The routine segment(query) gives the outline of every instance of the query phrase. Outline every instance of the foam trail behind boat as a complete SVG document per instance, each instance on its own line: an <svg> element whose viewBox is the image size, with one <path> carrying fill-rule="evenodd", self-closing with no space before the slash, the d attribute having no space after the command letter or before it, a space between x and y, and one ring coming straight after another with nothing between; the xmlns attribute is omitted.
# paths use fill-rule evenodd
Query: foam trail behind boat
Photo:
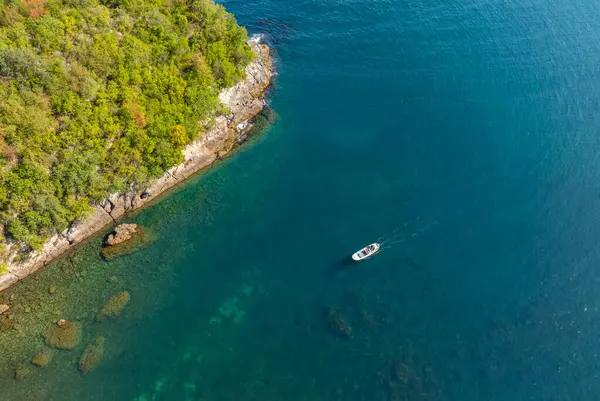
<svg viewBox="0 0 600 401"><path fill-rule="evenodd" d="M382 245L394 239L399 235L402 233L398 233L399 230L419 221L421 217L418 217L414 219L404 223L395 228L391 231L379 237L376 241L378 243L382 244Z"/></svg>
<svg viewBox="0 0 600 401"><path fill-rule="evenodd" d="M402 228L406 227L410 224L420 221L420 218L416 218L396 228L389 233L379 238L377 241L381 246L381 250L390 249L393 245L405 242L407 242L408 239L416 237L428 231L439 224L437 219L414 232L397 232Z"/></svg>

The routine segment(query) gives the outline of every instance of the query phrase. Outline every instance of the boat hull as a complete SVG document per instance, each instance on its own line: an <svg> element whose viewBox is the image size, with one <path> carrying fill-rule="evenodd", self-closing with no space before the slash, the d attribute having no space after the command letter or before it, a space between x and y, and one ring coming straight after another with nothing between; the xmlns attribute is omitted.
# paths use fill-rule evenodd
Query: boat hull
<svg viewBox="0 0 600 401"><path fill-rule="evenodd" d="M376 243L373 243L366 247L359 250L352 255L352 259L355 261L361 261L369 258L379 252L380 248L380 244ZM365 253L368 248L374 248L369 253Z"/></svg>

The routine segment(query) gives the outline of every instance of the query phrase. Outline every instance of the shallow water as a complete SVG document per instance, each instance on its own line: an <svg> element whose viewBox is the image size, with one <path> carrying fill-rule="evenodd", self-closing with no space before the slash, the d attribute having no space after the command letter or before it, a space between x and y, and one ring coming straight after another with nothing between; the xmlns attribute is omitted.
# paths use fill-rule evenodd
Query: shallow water
<svg viewBox="0 0 600 401"><path fill-rule="evenodd" d="M276 51L278 76L269 100L280 117L275 125L238 154L130 219L154 230L158 241L141 252L106 264L99 257L100 236L8 293L0 294L0 301L16 292L14 313L20 329L0 331L0 386L5 400L508 400L594 400L598 391L598 334L600 315L598 224L600 33L600 4L590 1L450 1L342 0L335 2L277 0L223 1L251 33L264 33ZM83 324L83 341L76 350L58 352L48 367L34 370L22 383L12 379L13 371L43 347L42 331L60 315ZM98 335L106 337L105 358L98 369L83 378L75 365L83 347ZM131 292L131 302L117 319L98 324L93 318L106 299L123 289ZM361 246L390 232L388 245L377 257L356 266L345 259ZM342 321L353 330L349 339L335 330ZM56 294L48 294L50 284L58 287Z"/></svg>

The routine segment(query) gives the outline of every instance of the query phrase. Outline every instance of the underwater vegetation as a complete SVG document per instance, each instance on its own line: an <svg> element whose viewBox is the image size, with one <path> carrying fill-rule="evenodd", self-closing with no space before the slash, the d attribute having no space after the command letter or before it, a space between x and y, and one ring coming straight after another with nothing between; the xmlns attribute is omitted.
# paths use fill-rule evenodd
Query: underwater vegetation
<svg viewBox="0 0 600 401"><path fill-rule="evenodd" d="M99 255L104 243L102 236L97 235L70 254L53 262L46 268L32 275L17 285L0 294L0 303L9 307L0 316L0 385L6 400L53 400L57 393L47 388L50 384L58 389L64 381L75 385L79 376L92 377L100 364L113 359L127 348L121 336L141 319L153 315L163 307L165 294L164 287L173 284L172 265L182 253L172 252L168 255L169 265L160 257L137 253L108 263ZM130 308L132 293L140 301L127 319L115 320L126 308ZM118 332L117 341L106 341L102 338L112 338L112 332ZM66 399L76 396L71 394Z"/></svg>
<svg viewBox="0 0 600 401"><path fill-rule="evenodd" d="M396 319L386 305L379 302L378 297L373 298L360 291L353 290L328 300L337 306L325 306L324 311L324 323L335 351L326 358L337 359L339 364L349 363L350 367L338 375L345 377L346 385L333 387L325 400L368 399L386 401L438 401L443 399L441 385L434 376L433 369L417 356L414 346L409 341L393 336ZM350 382L350 377L356 378Z"/></svg>

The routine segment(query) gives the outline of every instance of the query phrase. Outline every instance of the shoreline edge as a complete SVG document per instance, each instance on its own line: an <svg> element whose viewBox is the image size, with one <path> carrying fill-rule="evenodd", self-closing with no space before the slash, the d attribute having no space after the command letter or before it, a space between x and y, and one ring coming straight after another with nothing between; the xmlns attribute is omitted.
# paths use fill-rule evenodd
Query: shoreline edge
<svg viewBox="0 0 600 401"><path fill-rule="evenodd" d="M13 251L8 263L8 271L0 276L0 292L4 291L50 263L55 259L64 255L89 238L111 224L116 224L116 220L128 213L142 208L149 202L175 187L196 173L208 167L235 148L239 137L252 128L251 120L262 112L265 105L264 94L271 82L272 72L271 48L250 38L249 43L257 58L246 67L246 78L235 85L222 91L219 95L219 99L229 110L229 114L216 117L212 123L211 128L204 133L201 138L187 145L183 152L184 162L165 171L162 176L154 180L142 191L111 195L93 206L93 210L87 218L80 222L74 222L64 231L54 235L47 240L40 251L31 252L24 262L17 261L18 252Z"/></svg>

